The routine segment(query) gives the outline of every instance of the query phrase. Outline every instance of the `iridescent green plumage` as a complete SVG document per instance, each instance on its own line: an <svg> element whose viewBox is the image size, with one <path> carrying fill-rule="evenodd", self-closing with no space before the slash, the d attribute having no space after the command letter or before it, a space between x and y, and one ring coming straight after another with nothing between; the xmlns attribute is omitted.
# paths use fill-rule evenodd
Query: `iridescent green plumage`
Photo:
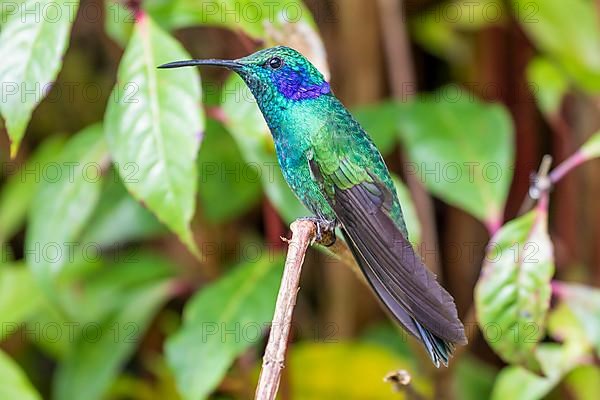
<svg viewBox="0 0 600 400"><path fill-rule="evenodd" d="M368 135L331 91L329 85L318 70L298 52L286 47L274 47L234 61L212 60L196 60L166 64L165 68L193 65L211 65L224 66L237 72L245 81L254 95L272 133L280 166L287 182L300 201L320 219L340 227L348 244L371 286L388 309L407 331L422 341L435 365L447 363L455 344L466 344L463 326L458 318L453 299L437 282L411 247L399 202L390 175L381 155Z"/></svg>

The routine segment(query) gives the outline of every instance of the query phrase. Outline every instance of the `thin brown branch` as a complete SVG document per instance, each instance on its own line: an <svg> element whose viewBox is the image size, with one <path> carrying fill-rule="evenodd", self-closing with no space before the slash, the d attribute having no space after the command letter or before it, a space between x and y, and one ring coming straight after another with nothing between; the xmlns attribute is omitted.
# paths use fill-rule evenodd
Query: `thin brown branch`
<svg viewBox="0 0 600 400"><path fill-rule="evenodd" d="M306 220L297 220L291 224L292 237L288 242L288 250L282 280L277 299L270 335L263 359L263 363L256 392L255 399L266 400L275 400L284 366L286 349L291 326L293 313L299 288L299 284L302 267L307 249L314 240L316 233L316 227L313 222Z"/></svg>

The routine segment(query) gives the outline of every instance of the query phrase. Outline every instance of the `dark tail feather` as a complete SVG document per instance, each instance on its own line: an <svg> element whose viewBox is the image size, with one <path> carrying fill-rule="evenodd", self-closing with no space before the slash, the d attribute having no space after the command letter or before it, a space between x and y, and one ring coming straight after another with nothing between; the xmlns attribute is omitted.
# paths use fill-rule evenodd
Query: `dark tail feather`
<svg viewBox="0 0 600 400"><path fill-rule="evenodd" d="M390 285L389 281L385 285L378 274L378 270L381 266L369 262L354 242L346 229L342 227L342 231L355 258L375 292L395 318L407 331L422 342L430 358L437 368L442 364L447 367L450 358L455 348L455 343L463 344L464 332L460 332L459 336L451 335L445 338L441 337L418 321L419 317L423 320L427 320L431 316L424 314L414 315L399 301L398 292L394 290L394 285ZM454 332L453 329L447 332Z"/></svg>
<svg viewBox="0 0 600 400"><path fill-rule="evenodd" d="M455 347L453 343L437 336L425 328L415 320L413 318L413 321L418 330L420 338L424 345L428 353L428 354L435 366L439 368L441 363L445 366L447 366Z"/></svg>

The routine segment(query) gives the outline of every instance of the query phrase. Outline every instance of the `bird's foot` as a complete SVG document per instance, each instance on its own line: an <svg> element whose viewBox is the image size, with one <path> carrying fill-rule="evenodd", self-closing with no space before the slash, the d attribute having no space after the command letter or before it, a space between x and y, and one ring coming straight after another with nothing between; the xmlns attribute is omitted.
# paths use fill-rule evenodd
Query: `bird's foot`
<svg viewBox="0 0 600 400"><path fill-rule="evenodd" d="M332 246L336 241L336 233L335 235L336 221L331 221L317 217L304 217L299 220L309 221L314 223L317 231L316 236L314 242L327 247Z"/></svg>

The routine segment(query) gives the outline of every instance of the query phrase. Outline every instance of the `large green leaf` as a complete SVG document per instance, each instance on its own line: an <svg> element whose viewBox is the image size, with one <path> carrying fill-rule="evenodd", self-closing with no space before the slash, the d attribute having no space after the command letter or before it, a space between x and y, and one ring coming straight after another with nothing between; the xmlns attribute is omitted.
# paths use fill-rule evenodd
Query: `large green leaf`
<svg viewBox="0 0 600 400"><path fill-rule="evenodd" d="M19 400L41 400L41 396L37 392L20 367L7 355L4 352L0 351L0 398L4 399Z"/></svg>
<svg viewBox="0 0 600 400"><path fill-rule="evenodd" d="M543 343L535 350L535 357L543 373L543 377L520 366L512 366L504 368L499 375L494 386L491 399L496 400L509 398L520 400L537 400L542 398L560 383L562 379L579 365L585 355L585 348L576 342L570 341L563 345L555 343Z"/></svg>
<svg viewBox="0 0 600 400"><path fill-rule="evenodd" d="M66 145L53 169L39 176L40 186L31 206L25 242L25 254L27 262L39 282L47 288L65 265L74 261L76 257L74 249L81 244L77 240L93 212L99 199L102 183L102 165L108 163L108 155L101 125L97 124L89 127L75 135Z"/></svg>
<svg viewBox="0 0 600 400"><path fill-rule="evenodd" d="M54 398L60 400L85 398L90 400L101 399L110 384L117 376L119 370L135 350L153 317L156 312L169 296L170 282L159 282L150 284L131 291L124 299L119 310L100 324L89 324L84 326L89 329L83 329L73 347L67 356L62 362L55 377L54 388Z"/></svg>
<svg viewBox="0 0 600 400"><path fill-rule="evenodd" d="M163 25L173 28L202 25L220 26L235 30L240 30L257 39L264 39L267 34L268 26L284 22L294 23L302 21L307 22L314 26L311 14L301 0L280 0L276 1L264 0L177 0L170 2L155 0L150 0L143 7Z"/></svg>
<svg viewBox="0 0 600 400"><path fill-rule="evenodd" d="M507 111L500 105L485 104L475 99L469 94L454 87L446 87L431 95L422 96L402 107L402 112L398 119L402 139L411 160L410 171L420 179L430 191L449 203L463 209L483 221L491 232L495 231L502 221L504 208L512 176L513 148L513 127Z"/></svg>
<svg viewBox="0 0 600 400"><path fill-rule="evenodd" d="M11 156L15 155L35 107L42 100L59 71L67 45L69 32L75 17L78 1L64 0L28 0L21 3L12 2L19 7L19 11L9 15L0 33L0 82L2 82L2 99L0 103L0 111L5 120L6 126L11 142ZM3 2L2 6L8 5Z"/></svg>
<svg viewBox="0 0 600 400"><path fill-rule="evenodd" d="M538 208L506 225L490 240L481 276L475 290L475 296L478 321L486 339L492 348L506 361L512 363L527 363L531 358L533 350L538 342L545 335L545 318L549 307L551 291L550 281L554 271L553 247L547 232L547 212Z"/></svg>
<svg viewBox="0 0 600 400"><path fill-rule="evenodd" d="M264 252L260 260L235 267L232 272L212 285L203 289L188 302L184 311L184 322L182 328L167 340L166 353L169 364L175 375L181 393L185 399L204 399L212 392L223 378L233 361L248 348L261 342L263 331L267 328L273 312L282 272L283 258Z"/></svg>
<svg viewBox="0 0 600 400"><path fill-rule="evenodd" d="M381 399L406 398L402 392L395 394L391 384L384 382L384 377L391 372L401 369L411 369L411 364L377 345L357 343L334 343L330 344L316 343L302 343L293 345L289 352L287 364L289 367L292 398L300 400L325 399L367 399L376 400ZM430 382L415 374L412 378L411 385L424 399L432 395L432 387Z"/></svg>
<svg viewBox="0 0 600 400"><path fill-rule="evenodd" d="M199 254L190 229L190 221L194 215L197 183L196 158L203 130L203 114L200 106L201 94L199 78L195 69L157 70L157 66L165 62L191 58L179 43L162 30L148 16L142 16L137 23L119 67L117 84L111 97L105 117L105 133L117 168L125 185L135 198L142 202L168 227L178 235L181 240L194 254ZM133 95L126 95L126 90L133 90Z"/></svg>
<svg viewBox="0 0 600 400"><path fill-rule="evenodd" d="M7 179L0 192L0 243L5 242L22 227L31 203L33 199L39 183L45 172L49 171L48 163L55 158L60 151L64 143L64 138L60 136L53 136L43 143L22 167Z"/></svg>
<svg viewBox="0 0 600 400"><path fill-rule="evenodd" d="M272 139L268 128L253 97L241 79L236 75L232 75L227 81L223 89L223 111L226 117L225 125L236 141L246 161L256 167L259 171L265 192L280 214L288 223L299 217L309 215L308 211L293 194L284 179L278 164Z"/></svg>
<svg viewBox="0 0 600 400"><path fill-rule="evenodd" d="M205 137L203 141L203 149L198 156L198 164L200 181L199 186L199 192L204 216L211 222L219 222L233 219L257 204L262 195L261 178L262 170L256 165L245 161L236 143L228 132L219 124L209 119Z"/></svg>
<svg viewBox="0 0 600 400"><path fill-rule="evenodd" d="M20 325L39 309L42 298L40 291L35 289L35 286L31 271L22 265L10 265L0 268L0 341L10 334L15 332L20 329Z"/></svg>
<svg viewBox="0 0 600 400"><path fill-rule="evenodd" d="M149 238L166 232L166 230L156 217L135 200L127 191L117 173L111 170L107 177L97 208L86 227L82 236L82 243L94 243L101 247L110 247L122 245L129 241Z"/></svg>
<svg viewBox="0 0 600 400"><path fill-rule="evenodd" d="M515 15L521 26L541 50L554 59L576 82L582 88L596 92L600 90L600 27L595 2L587 0L571 0L567 2L560 0L516 0L511 2Z"/></svg>

